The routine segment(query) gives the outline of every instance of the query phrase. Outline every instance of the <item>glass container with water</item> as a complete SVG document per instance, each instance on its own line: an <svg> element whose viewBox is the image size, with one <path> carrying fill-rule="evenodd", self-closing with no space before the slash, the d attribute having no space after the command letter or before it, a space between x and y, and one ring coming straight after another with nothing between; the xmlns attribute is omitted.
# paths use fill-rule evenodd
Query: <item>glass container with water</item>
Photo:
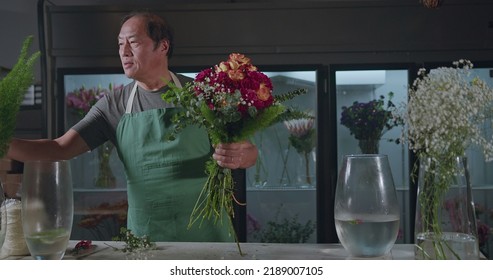
<svg viewBox="0 0 493 280"><path fill-rule="evenodd" d="M400 217L400 211L393 179L387 156L378 154L363 154L359 155L348 155L344 156L337 183L334 212L337 235L341 243L352 257L367 258L382 257L388 255L396 241L399 229Z"/></svg>

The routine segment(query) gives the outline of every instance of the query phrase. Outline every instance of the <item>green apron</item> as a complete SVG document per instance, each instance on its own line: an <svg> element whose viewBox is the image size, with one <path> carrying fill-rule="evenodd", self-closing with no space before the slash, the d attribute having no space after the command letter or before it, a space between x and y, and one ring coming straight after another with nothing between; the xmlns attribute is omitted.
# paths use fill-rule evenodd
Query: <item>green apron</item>
<svg viewBox="0 0 493 280"><path fill-rule="evenodd" d="M211 221L204 221L199 228L200 220L188 229L189 220L191 212L203 187L207 177L205 173L205 162L211 157L211 146L206 131L195 127L189 127L180 133L174 141L167 141L162 138L171 127L171 116L179 109L175 108L154 109L136 113L130 113L137 86L136 82L128 101L126 112L118 124L116 133L118 152L125 168L127 179L128 209L127 228L138 236L148 235L152 241L183 241L192 242L205 241L209 242L234 241L233 236L229 234L229 222L226 216L222 224L215 224ZM172 74L173 81L178 87L182 87L176 76Z"/></svg>

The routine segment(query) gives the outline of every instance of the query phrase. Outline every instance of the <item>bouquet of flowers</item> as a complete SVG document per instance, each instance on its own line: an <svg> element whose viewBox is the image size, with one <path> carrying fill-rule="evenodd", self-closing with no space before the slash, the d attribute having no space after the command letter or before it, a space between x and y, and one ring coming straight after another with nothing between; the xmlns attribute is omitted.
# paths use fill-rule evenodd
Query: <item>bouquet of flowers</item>
<svg viewBox="0 0 493 280"><path fill-rule="evenodd" d="M386 98L382 95L378 100L374 100L364 103L356 101L350 107L343 106L340 120L341 124L349 128L350 132L357 140L364 141L368 141L371 143L378 143L384 134L391 129L403 123L402 119L397 115L393 113L396 109L395 104L391 101L394 95L393 91L388 93L389 99L386 108L384 100ZM372 150L367 151L371 153L376 153L379 151L374 149ZM364 153L366 149L362 146Z"/></svg>
<svg viewBox="0 0 493 280"><path fill-rule="evenodd" d="M91 89L87 89L83 86L80 88L72 91L67 94L66 99L67 106L77 112L79 116L83 117L98 100L105 94L100 87Z"/></svg>
<svg viewBox="0 0 493 280"><path fill-rule="evenodd" d="M434 69L427 73L426 69L419 69L418 76L409 91L409 98L406 110L403 115L406 125L406 129L403 134L403 140L408 142L410 148L418 155L420 166L420 171L418 183L418 210L419 224L417 238L419 255L434 258L460 258L458 250L448 244L452 241L442 237L444 233L442 227L449 226L442 223L440 214L442 210L451 185L455 185L456 177L465 177L466 185L470 185L467 172L462 164L457 164L457 158L466 156L466 150L473 144L479 147L484 153L486 160L493 160L493 138L485 134L484 128L491 122L493 101L493 89L489 88L486 83L477 77L471 77L471 70L473 65L470 61L462 59L453 63L454 67L441 67ZM458 227L463 233L477 235L473 209L468 209L474 202L470 202L461 206L463 215L455 221L467 222ZM427 249L427 242L432 242L431 249Z"/></svg>
<svg viewBox="0 0 493 280"><path fill-rule="evenodd" d="M232 53L226 61L200 72L192 83L187 83L181 90L170 84L171 89L163 95L163 99L170 103L183 106L184 111L174 116L175 129L174 133L178 133L185 127L189 125L197 125L205 127L213 144L238 142L246 140L253 136L256 131L263 129L291 115L297 115L282 104L282 102L307 92L303 89L276 96L272 95L273 86L270 79L255 66L251 64L250 59L242 54ZM213 218L215 222L220 221L224 212L229 216L230 230L237 240L233 227L232 220L233 216L234 184L230 169L220 167L212 158L206 165L206 171L209 176L193 210L190 219L189 227L200 219L209 219ZM173 135L168 139L173 139Z"/></svg>
<svg viewBox="0 0 493 280"><path fill-rule="evenodd" d="M108 90L100 87L96 87L87 89L83 86L75 90L68 93L66 97L66 103L68 107L73 109L81 117L85 116L93 105L106 94L108 93ZM118 88L123 87L123 84L118 87L114 88L111 83L109 86L109 91L115 90Z"/></svg>
<svg viewBox="0 0 493 280"><path fill-rule="evenodd" d="M20 55L17 62L12 69L0 82L0 159L5 155L16 125L17 114L24 97L26 91L32 83L34 78L34 64L40 55L40 51L36 52L30 56L28 56L28 49L34 37L30 36L24 40Z"/></svg>

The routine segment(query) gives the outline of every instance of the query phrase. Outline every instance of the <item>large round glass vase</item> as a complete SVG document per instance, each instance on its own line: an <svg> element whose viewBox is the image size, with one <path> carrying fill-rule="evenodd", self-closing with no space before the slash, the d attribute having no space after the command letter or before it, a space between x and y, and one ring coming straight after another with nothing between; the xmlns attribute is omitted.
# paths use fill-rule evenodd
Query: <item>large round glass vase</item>
<svg viewBox="0 0 493 280"><path fill-rule="evenodd" d="M62 259L66 251L72 227L73 219L73 195L71 170L69 161L30 161L24 163L24 170L22 187L21 191L22 205L22 221L24 234L29 251L34 259L43 260L51 260Z"/></svg>
<svg viewBox="0 0 493 280"><path fill-rule="evenodd" d="M334 211L336 231L340 242L352 257L365 258L387 257L397 238L400 219L400 211L393 179L387 156L377 154L373 155L344 155L342 166L339 173L336 190Z"/></svg>
<svg viewBox="0 0 493 280"><path fill-rule="evenodd" d="M5 200L3 185L0 179L0 248L2 248L3 244L4 243L7 231L7 214Z"/></svg>

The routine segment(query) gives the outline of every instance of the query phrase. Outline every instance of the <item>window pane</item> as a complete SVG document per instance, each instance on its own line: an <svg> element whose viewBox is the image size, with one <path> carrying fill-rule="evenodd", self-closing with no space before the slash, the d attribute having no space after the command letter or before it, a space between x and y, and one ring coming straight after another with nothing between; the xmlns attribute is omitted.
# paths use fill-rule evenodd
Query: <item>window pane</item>
<svg viewBox="0 0 493 280"><path fill-rule="evenodd" d="M316 145L309 151L297 148L293 141L290 141L290 132L284 123L279 123L269 128L256 134L254 141L259 149L259 157L256 165L247 170L247 242L296 242L316 242L316 170L315 166L316 158ZM280 72L264 72L271 78L274 88L274 95L284 93L301 88L307 89L309 93L286 102L291 106L311 114L316 117L316 71L299 71L291 72L284 71ZM316 140L316 118L313 125Z"/></svg>
<svg viewBox="0 0 493 280"><path fill-rule="evenodd" d="M359 146L359 141L347 126L341 124L341 115L343 111L343 106L350 107L355 102L364 103L380 99L380 96L384 96L384 108L387 108L387 102L389 99L389 93L393 92L392 102L399 108L407 103L408 75L408 70L359 70L355 71L335 71L336 82L337 131L338 166L342 163L343 156L347 154L359 154L363 152ZM387 154L392 170L395 186L397 191L401 209L401 222L400 229L402 233L396 242L410 242L409 223L409 198L408 194L409 186L409 153L407 145L394 143L400 137L402 130L402 126L396 126L384 133L378 144L378 153L383 154ZM376 131L370 128L367 133ZM371 127L367 122L364 127ZM366 116L365 121L371 118Z"/></svg>

